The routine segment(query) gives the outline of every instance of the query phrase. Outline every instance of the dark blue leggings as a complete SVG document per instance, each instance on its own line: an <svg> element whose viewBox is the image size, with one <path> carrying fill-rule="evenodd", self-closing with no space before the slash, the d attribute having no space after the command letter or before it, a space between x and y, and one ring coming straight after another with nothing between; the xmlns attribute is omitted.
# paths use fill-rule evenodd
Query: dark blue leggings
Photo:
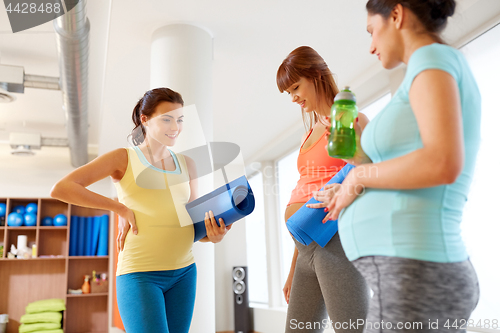
<svg viewBox="0 0 500 333"><path fill-rule="evenodd" d="M162 333L188 333L192 318L195 300L197 271L195 263L191 265L177 270L138 272L117 276L116 285L118 307L126 332L131 333L155 332Z"/></svg>

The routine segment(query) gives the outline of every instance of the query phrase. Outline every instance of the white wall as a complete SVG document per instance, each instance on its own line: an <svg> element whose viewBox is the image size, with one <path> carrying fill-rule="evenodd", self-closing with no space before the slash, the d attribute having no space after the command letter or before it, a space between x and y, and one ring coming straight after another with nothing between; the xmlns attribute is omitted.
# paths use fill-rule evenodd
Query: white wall
<svg viewBox="0 0 500 333"><path fill-rule="evenodd" d="M75 169L71 165L69 155L69 150L66 148L42 147L42 150L35 150L35 156L17 156L15 157L10 155L11 150L9 145L0 145L0 197L20 198L27 197L35 198L38 197L46 198L50 197L50 191L53 185L63 177ZM89 187L93 191L109 197L112 193L112 185L110 179L105 179Z"/></svg>

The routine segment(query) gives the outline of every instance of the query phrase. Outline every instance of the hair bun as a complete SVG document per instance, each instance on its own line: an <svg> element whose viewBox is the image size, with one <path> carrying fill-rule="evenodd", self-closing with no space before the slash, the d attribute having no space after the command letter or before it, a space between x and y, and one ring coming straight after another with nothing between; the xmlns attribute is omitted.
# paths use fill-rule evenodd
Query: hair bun
<svg viewBox="0 0 500 333"><path fill-rule="evenodd" d="M445 19L445 20L449 17L453 16L456 6L456 1L454 0L428 0L429 5L431 8L431 17L434 19Z"/></svg>

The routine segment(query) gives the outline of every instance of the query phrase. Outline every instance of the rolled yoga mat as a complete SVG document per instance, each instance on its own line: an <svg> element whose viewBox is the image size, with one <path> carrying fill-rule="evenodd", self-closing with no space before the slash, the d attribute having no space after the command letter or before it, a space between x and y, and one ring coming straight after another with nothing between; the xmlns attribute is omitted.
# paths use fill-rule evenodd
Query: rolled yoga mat
<svg viewBox="0 0 500 333"><path fill-rule="evenodd" d="M188 213L192 219L195 233L194 242L198 241L207 235L205 225L205 213L211 210L214 214L215 219L219 226L218 219L222 218L227 226L237 221L250 214L254 210L255 204L253 193L245 176L242 176L217 189L212 192L201 197L187 204L186 207Z"/></svg>
<svg viewBox="0 0 500 333"><path fill-rule="evenodd" d="M309 208L305 206L308 204L320 203L313 197L294 214L288 219L286 224L288 229L295 239L304 245L308 245L313 241L314 241L323 248L335 234L338 230L338 225L337 220L333 221L327 221L324 225L322 222L327 213L324 212L324 208ZM337 183L341 184L349 172L354 166L350 164L347 164L333 177L326 183L329 184Z"/></svg>

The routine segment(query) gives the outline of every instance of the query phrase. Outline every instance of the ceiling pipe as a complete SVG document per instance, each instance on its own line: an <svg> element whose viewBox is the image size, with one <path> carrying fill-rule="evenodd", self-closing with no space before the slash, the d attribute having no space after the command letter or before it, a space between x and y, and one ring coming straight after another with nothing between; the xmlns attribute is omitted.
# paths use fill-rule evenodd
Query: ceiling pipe
<svg viewBox="0 0 500 333"><path fill-rule="evenodd" d="M70 150L71 162L74 167L82 166L88 162L88 69L89 47L89 38L90 24L86 16L86 0L80 0L72 10L54 20L54 28L56 32L57 49L58 49L60 73L60 83L63 96L63 108L66 114L67 122L68 142Z"/></svg>
<svg viewBox="0 0 500 333"><path fill-rule="evenodd" d="M24 87L33 88L53 90L61 90L59 77L53 77L34 75L29 75L25 74L24 77Z"/></svg>

